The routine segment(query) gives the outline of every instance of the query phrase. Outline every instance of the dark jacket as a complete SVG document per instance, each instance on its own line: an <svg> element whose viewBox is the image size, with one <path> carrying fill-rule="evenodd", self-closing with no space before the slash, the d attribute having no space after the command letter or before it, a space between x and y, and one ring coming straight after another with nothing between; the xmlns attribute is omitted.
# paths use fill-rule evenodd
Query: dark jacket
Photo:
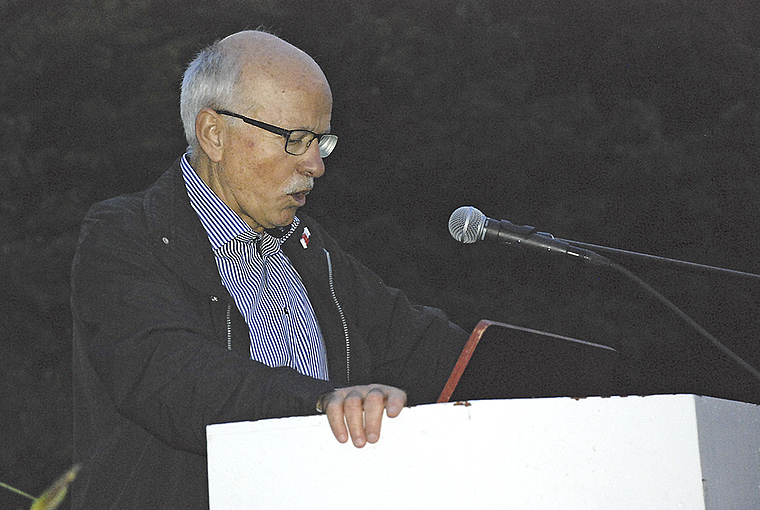
<svg viewBox="0 0 760 510"><path fill-rule="evenodd" d="M341 249L315 221L302 215L299 228L283 245L283 250L303 279L327 347L330 382L305 377L289 368L271 368L248 358L249 329L221 281L207 235L188 200L178 161L149 190L96 204L86 216L72 270L73 354L75 460L84 466L73 489L73 509L158 508L208 508L204 429L208 424L313 414L318 396L336 387L377 382L407 389L410 404L435 401L466 340L466 334L435 309L411 306L401 291L386 287L379 278ZM310 233L306 250L300 241L305 226Z"/></svg>

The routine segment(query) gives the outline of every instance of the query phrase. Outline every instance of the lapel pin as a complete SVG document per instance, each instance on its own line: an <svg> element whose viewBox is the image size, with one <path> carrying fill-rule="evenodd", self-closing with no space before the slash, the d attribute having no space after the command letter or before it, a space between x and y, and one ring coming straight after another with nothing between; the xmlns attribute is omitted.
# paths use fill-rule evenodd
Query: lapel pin
<svg viewBox="0 0 760 510"><path fill-rule="evenodd" d="M300 239L300 242L303 248L303 249L307 249L309 243L310 233L309 229L306 227L304 227L302 235Z"/></svg>

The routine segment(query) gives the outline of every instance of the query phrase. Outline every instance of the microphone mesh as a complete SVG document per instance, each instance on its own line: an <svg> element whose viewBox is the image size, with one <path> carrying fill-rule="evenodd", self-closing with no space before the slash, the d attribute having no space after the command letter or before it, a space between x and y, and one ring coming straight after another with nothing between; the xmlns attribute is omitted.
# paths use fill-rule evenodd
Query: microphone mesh
<svg viewBox="0 0 760 510"><path fill-rule="evenodd" d="M449 232L457 241L468 244L473 243L481 239L486 218L482 212L471 206L464 206L455 210L451 215L449 221Z"/></svg>

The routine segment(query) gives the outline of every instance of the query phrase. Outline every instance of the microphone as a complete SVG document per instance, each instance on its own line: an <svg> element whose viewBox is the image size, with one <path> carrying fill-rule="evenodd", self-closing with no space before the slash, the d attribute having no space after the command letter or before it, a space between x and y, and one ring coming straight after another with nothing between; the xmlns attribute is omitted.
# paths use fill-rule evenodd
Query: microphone
<svg viewBox="0 0 760 510"><path fill-rule="evenodd" d="M479 210L471 206L463 206L454 211L449 220L449 231L454 239L467 244L485 240L494 242L528 246L546 251L559 253L595 264L606 266L612 264L610 260L590 250L578 248L547 233L537 232L535 228L527 225L517 226L506 220L495 220L487 217Z"/></svg>

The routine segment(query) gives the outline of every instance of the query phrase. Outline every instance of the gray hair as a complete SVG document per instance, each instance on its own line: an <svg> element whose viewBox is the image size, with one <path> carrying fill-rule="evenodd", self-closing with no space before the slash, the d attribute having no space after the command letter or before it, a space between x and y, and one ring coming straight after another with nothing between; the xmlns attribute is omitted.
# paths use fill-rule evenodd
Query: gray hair
<svg viewBox="0 0 760 510"><path fill-rule="evenodd" d="M180 113L188 145L188 152L192 155L201 150L195 131L195 121L200 110L207 107L216 109L231 108L231 104L234 100L234 87L240 77L243 66L243 62L238 52L227 50L217 41L200 52L185 71L181 87L180 102Z"/></svg>

